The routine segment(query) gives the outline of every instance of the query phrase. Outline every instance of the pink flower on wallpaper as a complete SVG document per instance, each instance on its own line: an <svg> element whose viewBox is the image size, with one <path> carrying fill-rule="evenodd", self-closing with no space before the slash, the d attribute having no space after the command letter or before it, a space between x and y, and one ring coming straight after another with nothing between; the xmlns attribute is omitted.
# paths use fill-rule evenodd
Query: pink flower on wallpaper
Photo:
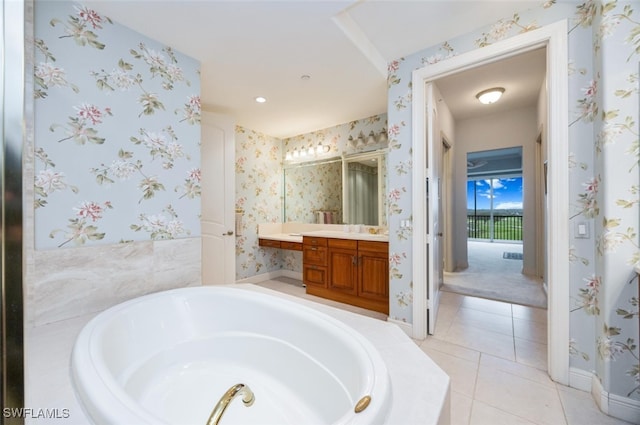
<svg viewBox="0 0 640 425"><path fill-rule="evenodd" d="M406 256L405 254L401 255L397 253L392 253L389 257L389 262L391 266L399 266L402 262L402 260L407 257Z"/></svg>
<svg viewBox="0 0 640 425"><path fill-rule="evenodd" d="M574 215L574 217L579 214L582 214L586 217L593 218L599 215L599 208L597 200L598 188L599 183L598 178L594 177L581 185L585 188L585 193L579 194L578 199L578 203L580 204L581 210L578 214Z"/></svg>
<svg viewBox="0 0 640 425"><path fill-rule="evenodd" d="M90 218L94 222L101 218L102 218L102 214L103 210L102 206L94 202L85 201L80 204L80 207L73 208L77 216L81 218L86 218L84 219Z"/></svg>
<svg viewBox="0 0 640 425"><path fill-rule="evenodd" d="M399 61L395 60L388 63L388 72L391 73L398 71L400 65Z"/></svg>
<svg viewBox="0 0 640 425"><path fill-rule="evenodd" d="M180 121L186 121L190 124L195 124L200 122L201 116L201 105L200 96L194 95L188 97L184 107L184 118Z"/></svg>
<svg viewBox="0 0 640 425"><path fill-rule="evenodd" d="M389 192L388 197L388 199L391 201L396 201L400 200L402 191L401 191L398 189L393 189Z"/></svg>
<svg viewBox="0 0 640 425"><path fill-rule="evenodd" d="M590 180L582 184L588 194L594 195L597 194L598 190L598 179L594 177Z"/></svg>
<svg viewBox="0 0 640 425"><path fill-rule="evenodd" d="M89 104L82 104L80 107L74 106L74 108L77 112L78 117L84 120L90 120L93 126L102 122L102 113L96 106ZM110 109L106 108L105 112L110 113Z"/></svg>
<svg viewBox="0 0 640 425"><path fill-rule="evenodd" d="M586 282L585 288L580 288L578 295L580 299L578 302L577 309L584 309L585 313L591 315L599 315L600 313L598 297L601 281L599 277L593 275L589 278L582 279Z"/></svg>
<svg viewBox="0 0 640 425"><path fill-rule="evenodd" d="M191 169L188 174L188 179L193 182L200 182L201 180L201 170L198 168L193 168L195 169Z"/></svg>
<svg viewBox="0 0 640 425"><path fill-rule="evenodd" d="M400 133L400 126L396 124L390 126L388 131L388 135L389 137L393 137L399 135Z"/></svg>
<svg viewBox="0 0 640 425"><path fill-rule="evenodd" d="M86 23L91 25L93 29L102 29L103 18L94 10L90 9L85 6L85 7L74 6L79 18Z"/></svg>
<svg viewBox="0 0 640 425"><path fill-rule="evenodd" d="M572 124L580 120L583 120L587 122L592 122L596 117L598 113L598 106L595 100L597 92L597 82L594 80L592 80L587 87L583 88L584 98L578 100L579 116Z"/></svg>

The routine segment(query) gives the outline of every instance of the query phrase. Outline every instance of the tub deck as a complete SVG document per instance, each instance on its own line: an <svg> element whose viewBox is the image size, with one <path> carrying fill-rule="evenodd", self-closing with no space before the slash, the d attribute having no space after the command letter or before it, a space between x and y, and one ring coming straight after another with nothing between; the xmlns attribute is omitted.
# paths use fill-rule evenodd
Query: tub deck
<svg viewBox="0 0 640 425"><path fill-rule="evenodd" d="M230 285L244 290L261 292L302 304L327 314L357 330L376 347L387 366L392 381L393 403L387 422L392 423L449 424L450 381L448 376L396 325L291 296L250 284L234 284ZM87 419L75 397L69 375L69 358L75 338L84 325L94 316L93 314L31 329L27 335L30 349L28 353L27 394L27 405L42 408L69 409L68 417L56 421L62 424L87 424Z"/></svg>

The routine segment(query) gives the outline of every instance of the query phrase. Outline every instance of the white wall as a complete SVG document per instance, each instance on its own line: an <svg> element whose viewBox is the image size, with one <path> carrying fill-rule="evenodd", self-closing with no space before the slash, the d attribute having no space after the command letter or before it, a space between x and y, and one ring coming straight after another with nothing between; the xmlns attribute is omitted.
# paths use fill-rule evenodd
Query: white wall
<svg viewBox="0 0 640 425"><path fill-rule="evenodd" d="M443 188L442 189L442 214L441 219L443 226L444 236L443 241L444 271L451 272L455 271L457 265L455 260L454 249L455 220L451 214L456 208L455 204L454 191L455 185L453 171L456 166L454 159L455 147L455 120L446 102L443 98L436 83L433 83L435 100L437 109L441 136L450 146L448 154L445 154L443 160L449 164L443 164L442 175Z"/></svg>
<svg viewBox="0 0 640 425"><path fill-rule="evenodd" d="M471 152L521 146L523 150L523 248L524 255L523 272L527 274L535 274L536 268L535 184L535 174L534 170L535 154L535 145L538 132L537 106L532 106L506 112L470 119L458 121L455 126L456 144L454 160L456 164L466 164L467 153ZM455 189L454 187L455 205L461 206L454 211L455 228L458 230L454 236L454 250L457 263L462 268L467 261L466 242L466 232L459 229L466 229L466 166L456 166L454 173Z"/></svg>

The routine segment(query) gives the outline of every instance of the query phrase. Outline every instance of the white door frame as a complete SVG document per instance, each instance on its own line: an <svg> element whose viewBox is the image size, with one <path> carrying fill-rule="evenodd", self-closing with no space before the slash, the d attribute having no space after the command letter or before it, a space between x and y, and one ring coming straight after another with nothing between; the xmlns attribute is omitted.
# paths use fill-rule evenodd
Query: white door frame
<svg viewBox="0 0 640 425"><path fill-rule="evenodd" d="M546 139L548 146L548 176L547 217L548 226L545 230L547 245L548 307L548 373L553 380L567 386L569 381L569 233L567 224L569 220L568 133L568 23L564 20L526 33L514 36L510 38L413 71L412 80L413 191L412 195L413 207L414 235L416 226L425 222L426 214L423 204L423 193L418 193L423 185L425 165L425 147L419 143L425 139L425 83L436 80L442 77L542 47L547 47L547 120ZM427 315L426 288L423 266L416 258L424 258L424 244L419 238L413 237L413 321L412 326L413 338L426 339L426 319Z"/></svg>

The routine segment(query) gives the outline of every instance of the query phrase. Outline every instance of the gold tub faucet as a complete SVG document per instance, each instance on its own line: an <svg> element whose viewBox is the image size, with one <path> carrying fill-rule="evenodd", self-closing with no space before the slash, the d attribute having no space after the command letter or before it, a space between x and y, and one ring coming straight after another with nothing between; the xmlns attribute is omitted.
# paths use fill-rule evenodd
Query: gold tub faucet
<svg viewBox="0 0 640 425"><path fill-rule="evenodd" d="M222 417L227 407L233 400L237 396L241 394L243 403L245 406L249 407L253 404L255 397L251 389L246 384L239 383L228 389L215 406L207 422L207 425L217 425Z"/></svg>

